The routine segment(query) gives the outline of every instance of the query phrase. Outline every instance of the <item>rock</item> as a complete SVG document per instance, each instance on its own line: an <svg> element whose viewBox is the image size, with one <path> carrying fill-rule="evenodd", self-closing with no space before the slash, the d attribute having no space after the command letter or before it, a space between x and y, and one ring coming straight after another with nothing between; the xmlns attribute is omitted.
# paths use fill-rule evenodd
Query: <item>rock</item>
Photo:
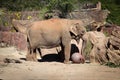
<svg viewBox="0 0 120 80"><path fill-rule="evenodd" d="M11 45L9 46L14 46L19 50L27 50L27 42L23 34L18 32L11 32L3 31L5 32L1 31L0 32L0 43L2 44ZM1 44L1 46L2 46L2 45ZM7 46L6 45L6 47L7 47Z"/></svg>
<svg viewBox="0 0 120 80"><path fill-rule="evenodd" d="M20 60L14 59L5 58L4 61L4 63L22 63Z"/></svg>
<svg viewBox="0 0 120 80"><path fill-rule="evenodd" d="M109 44L110 46L108 48L107 53L109 60L109 62L111 62L115 64L116 65L120 65L120 27L116 26L113 30L109 40Z"/></svg>
<svg viewBox="0 0 120 80"><path fill-rule="evenodd" d="M10 38L11 40L11 32L6 32L8 31L2 32L0 30L0 34L1 38L0 36L1 40L0 41L5 43L10 44L11 43Z"/></svg>
<svg viewBox="0 0 120 80"><path fill-rule="evenodd" d="M0 26L0 31L10 31L12 29L8 26Z"/></svg>

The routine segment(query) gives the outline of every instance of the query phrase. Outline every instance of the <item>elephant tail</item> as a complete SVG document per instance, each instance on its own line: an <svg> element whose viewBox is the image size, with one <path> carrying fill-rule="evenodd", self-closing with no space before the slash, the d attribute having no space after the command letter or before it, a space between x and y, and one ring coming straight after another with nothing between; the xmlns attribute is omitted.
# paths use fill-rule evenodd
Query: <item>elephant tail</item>
<svg viewBox="0 0 120 80"><path fill-rule="evenodd" d="M25 34L27 34L27 29L29 25L30 27L30 24L25 25L20 22L18 21L20 20L17 20L13 19L12 22L14 28L19 32Z"/></svg>

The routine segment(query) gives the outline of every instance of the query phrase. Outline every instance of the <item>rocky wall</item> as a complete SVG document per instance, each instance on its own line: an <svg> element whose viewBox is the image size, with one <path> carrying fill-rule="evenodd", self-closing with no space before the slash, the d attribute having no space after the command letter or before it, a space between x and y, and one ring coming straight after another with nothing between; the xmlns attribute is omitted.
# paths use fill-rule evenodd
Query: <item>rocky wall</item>
<svg viewBox="0 0 120 80"><path fill-rule="evenodd" d="M26 39L22 33L16 32L0 31L0 47L14 46L19 50L27 50L27 43Z"/></svg>

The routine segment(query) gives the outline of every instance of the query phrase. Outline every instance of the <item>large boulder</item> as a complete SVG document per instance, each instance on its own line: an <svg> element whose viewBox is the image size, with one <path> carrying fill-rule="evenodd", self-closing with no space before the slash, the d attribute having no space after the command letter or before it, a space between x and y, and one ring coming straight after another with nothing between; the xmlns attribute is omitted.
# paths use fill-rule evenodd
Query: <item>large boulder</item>
<svg viewBox="0 0 120 80"><path fill-rule="evenodd" d="M112 31L112 33L109 39L109 44L107 52L109 52L107 54L109 58L109 61L117 65L120 65L120 26L118 26L114 27L114 29ZM115 25L114 24L114 26L115 26Z"/></svg>
<svg viewBox="0 0 120 80"><path fill-rule="evenodd" d="M4 47L10 46L14 46L19 50L26 50L27 48L27 42L23 34L18 32L10 32L4 31L0 31L0 41L1 47L5 46Z"/></svg>

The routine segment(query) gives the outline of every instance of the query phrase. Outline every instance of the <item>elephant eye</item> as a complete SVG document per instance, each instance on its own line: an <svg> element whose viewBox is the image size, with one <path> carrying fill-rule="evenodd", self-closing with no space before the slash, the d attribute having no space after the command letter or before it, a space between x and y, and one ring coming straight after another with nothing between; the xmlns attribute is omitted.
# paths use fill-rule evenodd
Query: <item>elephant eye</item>
<svg viewBox="0 0 120 80"><path fill-rule="evenodd" d="M84 34L85 32L83 29L82 33Z"/></svg>

